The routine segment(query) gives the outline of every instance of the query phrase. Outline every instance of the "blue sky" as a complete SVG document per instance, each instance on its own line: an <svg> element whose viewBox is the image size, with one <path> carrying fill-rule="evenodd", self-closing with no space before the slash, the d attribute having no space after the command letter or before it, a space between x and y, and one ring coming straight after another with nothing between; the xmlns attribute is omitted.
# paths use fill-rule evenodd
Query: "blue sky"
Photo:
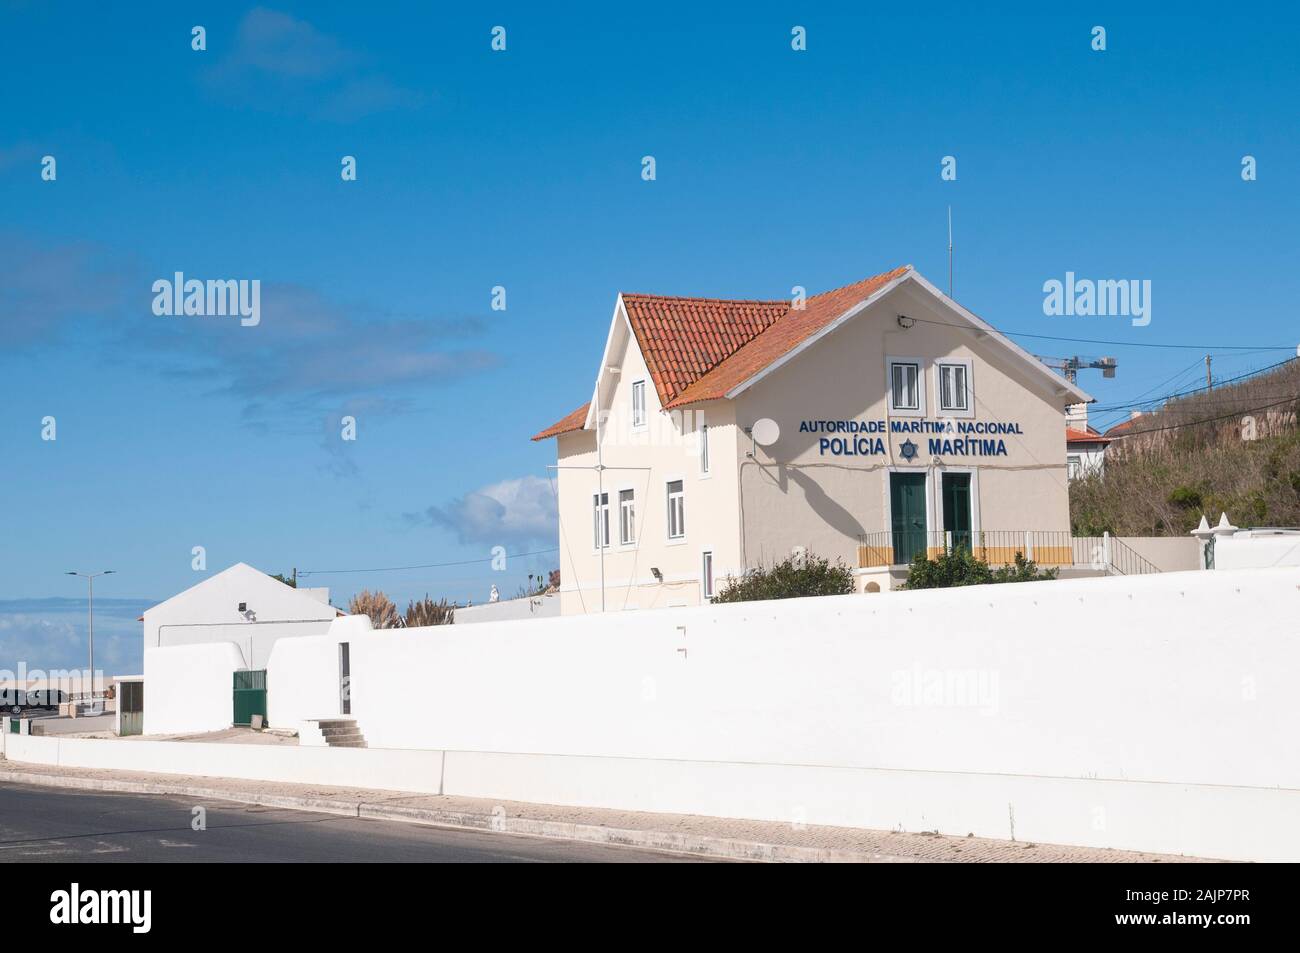
<svg viewBox="0 0 1300 953"><path fill-rule="evenodd" d="M761 4L703 12L694 4L553 12L522 4L469 14L420 4L0 3L0 463L4 540L0 556L0 666L77 664L81 652L51 626L81 626L75 603L85 592L64 570L116 569L96 592L141 609L198 581L190 550L205 546L208 572L241 560L268 571L388 567L487 559L493 544L521 554L555 546L547 466L555 449L527 438L587 398L617 291L783 298L797 284L815 293L907 262L946 285L946 207L954 207L956 299L1004 330L1127 343L1209 345L1218 375L1241 373L1287 355L1220 348L1294 345L1298 205L1296 13L1206 6L1176 18L1104 3L990 12L964 3L882 15L855 5ZM1080 378L1105 406L1200 383L1204 351L1017 339L1036 354L1118 356L1117 379ZM341 602L364 585L408 597L483 598L494 581L507 593L557 560L544 555L514 559L504 578L482 563L416 571L312 576ZM263 323L153 315L151 284L178 271L196 277L260 279ZM1042 283L1065 275L1152 281L1152 323L1139 329L1122 317L1045 317ZM112 664L138 669L138 628L122 623L103 638L121 640ZM341 415L357 417L357 441L338 439ZM340 180L341 156L357 157L357 181ZM507 288L507 311L489 309L492 286ZM940 181L943 156L957 157L957 181ZM1258 181L1241 180L1242 156L1256 156ZM807 27L808 50L791 50L792 26ZM490 30L506 26L507 51L492 52ZM207 28L207 50L191 50L193 25ZM656 157L657 180L640 179L643 155ZM42 156L56 157L57 180L41 180ZM43 417L57 418L57 441L41 440ZM1105 52L1090 49L1096 24L1108 30Z"/></svg>

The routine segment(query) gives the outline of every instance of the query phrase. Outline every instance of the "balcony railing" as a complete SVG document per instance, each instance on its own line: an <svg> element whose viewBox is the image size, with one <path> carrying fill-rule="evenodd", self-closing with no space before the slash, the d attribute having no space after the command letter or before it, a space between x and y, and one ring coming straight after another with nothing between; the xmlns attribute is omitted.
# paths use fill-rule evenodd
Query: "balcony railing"
<svg viewBox="0 0 1300 953"><path fill-rule="evenodd" d="M1018 530L984 530L972 532L923 530L865 533L858 537L858 568L878 568L906 566L921 552L933 560L948 550L967 549L977 558L993 566L1012 564L1018 552L1043 567L1067 567L1091 569L1112 574L1134 575L1159 572L1158 568L1116 537L1077 537L1066 531Z"/></svg>

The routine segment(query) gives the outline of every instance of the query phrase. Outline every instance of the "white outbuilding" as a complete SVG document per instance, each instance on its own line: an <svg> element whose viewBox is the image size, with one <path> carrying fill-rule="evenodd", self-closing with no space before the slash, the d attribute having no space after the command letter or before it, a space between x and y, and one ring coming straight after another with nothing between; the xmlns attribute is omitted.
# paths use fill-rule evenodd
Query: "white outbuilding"
<svg viewBox="0 0 1300 953"><path fill-rule="evenodd" d="M144 649L208 643L232 643L239 651L246 669L265 669L272 645L282 637L325 634L332 620L346 614L329 604L329 588L293 588L244 563L237 563L144 612L143 621Z"/></svg>

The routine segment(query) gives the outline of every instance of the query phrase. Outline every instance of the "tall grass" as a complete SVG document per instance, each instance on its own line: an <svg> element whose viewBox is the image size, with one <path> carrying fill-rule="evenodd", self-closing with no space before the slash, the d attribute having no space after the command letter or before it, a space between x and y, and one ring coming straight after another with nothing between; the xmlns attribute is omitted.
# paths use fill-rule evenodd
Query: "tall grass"
<svg viewBox="0 0 1300 953"><path fill-rule="evenodd" d="M1133 421L1129 435L1107 447L1104 474L1086 476L1070 484L1071 522L1076 535L1096 535L1105 530L1118 535L1183 535L1196 526L1203 512L1213 521L1224 511L1237 526L1300 525L1300 360L1232 384L1173 400Z"/></svg>

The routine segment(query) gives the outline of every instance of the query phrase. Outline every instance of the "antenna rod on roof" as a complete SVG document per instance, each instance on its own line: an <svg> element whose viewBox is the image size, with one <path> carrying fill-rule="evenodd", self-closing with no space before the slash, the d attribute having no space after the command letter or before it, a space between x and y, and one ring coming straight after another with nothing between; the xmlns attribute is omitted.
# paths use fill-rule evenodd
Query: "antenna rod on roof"
<svg viewBox="0 0 1300 953"><path fill-rule="evenodd" d="M953 289L952 254L953 250L951 205L948 205L948 246L949 268L949 290L948 295L951 300Z"/></svg>

